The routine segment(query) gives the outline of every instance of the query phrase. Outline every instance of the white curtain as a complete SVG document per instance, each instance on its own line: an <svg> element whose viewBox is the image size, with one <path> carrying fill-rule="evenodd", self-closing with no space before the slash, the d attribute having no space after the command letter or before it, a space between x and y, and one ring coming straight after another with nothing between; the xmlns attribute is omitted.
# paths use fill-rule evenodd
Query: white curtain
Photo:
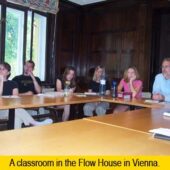
<svg viewBox="0 0 170 170"><path fill-rule="evenodd" d="M6 0L9 2L17 4L24 6L26 6L30 8L38 10L43 12L47 12L55 14L58 12L58 6L59 0Z"/></svg>

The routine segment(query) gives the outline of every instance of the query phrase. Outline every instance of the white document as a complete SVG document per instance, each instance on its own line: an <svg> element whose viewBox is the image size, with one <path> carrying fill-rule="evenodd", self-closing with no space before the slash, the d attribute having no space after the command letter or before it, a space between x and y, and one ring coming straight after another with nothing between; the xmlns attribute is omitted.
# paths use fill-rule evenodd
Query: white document
<svg viewBox="0 0 170 170"><path fill-rule="evenodd" d="M169 116L170 118L170 111L166 111L168 112L164 112L163 115L165 116Z"/></svg>
<svg viewBox="0 0 170 170"><path fill-rule="evenodd" d="M19 96L13 95L10 95L6 96L0 96L3 98L21 98Z"/></svg>
<svg viewBox="0 0 170 170"><path fill-rule="evenodd" d="M148 131L155 134L158 134L170 137L170 129L166 128L157 128L159 129L153 129Z"/></svg>
<svg viewBox="0 0 170 170"><path fill-rule="evenodd" d="M145 103L159 103L159 101L155 100L145 100Z"/></svg>
<svg viewBox="0 0 170 170"><path fill-rule="evenodd" d="M92 92L86 92L83 94L87 95L91 95L94 96L98 95L98 93Z"/></svg>
<svg viewBox="0 0 170 170"><path fill-rule="evenodd" d="M82 93L75 93L75 96L80 97L86 97L86 94Z"/></svg>
<svg viewBox="0 0 170 170"><path fill-rule="evenodd" d="M58 97L63 97L64 95L64 93L62 92L45 92L47 93L43 93L36 95L38 96L49 97L53 98Z"/></svg>

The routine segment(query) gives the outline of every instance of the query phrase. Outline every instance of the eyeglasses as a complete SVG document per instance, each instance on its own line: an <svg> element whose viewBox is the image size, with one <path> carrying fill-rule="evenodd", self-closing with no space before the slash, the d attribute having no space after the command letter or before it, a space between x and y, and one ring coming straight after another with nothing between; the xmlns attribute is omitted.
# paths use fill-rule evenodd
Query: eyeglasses
<svg viewBox="0 0 170 170"><path fill-rule="evenodd" d="M170 66L166 65L168 66L161 66L162 69L170 68Z"/></svg>

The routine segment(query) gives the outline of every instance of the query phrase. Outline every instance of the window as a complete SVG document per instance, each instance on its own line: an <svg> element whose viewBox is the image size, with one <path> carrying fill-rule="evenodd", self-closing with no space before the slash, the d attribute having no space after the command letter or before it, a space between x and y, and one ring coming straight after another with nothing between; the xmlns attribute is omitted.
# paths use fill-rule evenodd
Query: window
<svg viewBox="0 0 170 170"><path fill-rule="evenodd" d="M36 74L42 79L40 80L45 80L45 69L44 71L45 66L45 62L46 44L46 23L47 25L46 17L42 16L38 14L35 14L34 17L34 22L33 26L34 30L33 35L33 50L32 58L35 63L35 64L37 67L35 69Z"/></svg>
<svg viewBox="0 0 170 170"><path fill-rule="evenodd" d="M27 60L32 59L35 63L35 69L34 74L37 75L43 82L45 79L45 59L46 49L46 29L47 21L46 17L35 13L30 12L28 13L27 32L27 43L26 58ZM33 24L33 28L34 29L31 29L32 27L29 25ZM31 34L33 35L32 40L31 39ZM32 22L32 17L33 19L33 23ZM32 47L31 44L31 40L32 42ZM32 30L33 32L33 33L31 32ZM33 14L33 18L32 16Z"/></svg>
<svg viewBox="0 0 170 170"><path fill-rule="evenodd" d="M32 30L31 32L32 26L32 12L30 11L28 12L27 23L27 36L26 51L26 60L30 60L31 58L31 34Z"/></svg>
<svg viewBox="0 0 170 170"><path fill-rule="evenodd" d="M23 49L24 25L24 12L22 11L10 8L7 8L6 17L6 25L5 44L5 61L9 63L10 63L12 71L11 72L11 78L12 78L17 75L22 73L23 69Z"/></svg>
<svg viewBox="0 0 170 170"><path fill-rule="evenodd" d="M5 47L3 47L5 52L4 57L4 61L8 62L11 66L12 71L11 72L11 79L15 76L23 73L23 65L24 61L28 60L32 60L35 62L35 66L34 75L39 77L42 81L45 81L46 61L46 34L47 22L47 18L45 15L31 11L27 9L10 7L6 7L4 5L4 9L6 8L6 17L4 29L5 33L3 31L1 34L1 19L0 21L0 36L5 34L5 42L2 44L5 44ZM1 4L0 6L0 15L1 13ZM0 17L1 18L1 14Z"/></svg>

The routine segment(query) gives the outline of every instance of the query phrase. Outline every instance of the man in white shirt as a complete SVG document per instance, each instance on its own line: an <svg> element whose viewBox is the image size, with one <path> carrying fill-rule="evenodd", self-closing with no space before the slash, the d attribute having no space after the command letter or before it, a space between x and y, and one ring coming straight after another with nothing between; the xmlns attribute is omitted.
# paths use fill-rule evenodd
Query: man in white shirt
<svg viewBox="0 0 170 170"><path fill-rule="evenodd" d="M170 58L165 58L162 63L162 73L161 73L157 75L156 74L155 80L153 86L153 93L152 91L153 95L152 98L153 100L164 101L170 102Z"/></svg>

